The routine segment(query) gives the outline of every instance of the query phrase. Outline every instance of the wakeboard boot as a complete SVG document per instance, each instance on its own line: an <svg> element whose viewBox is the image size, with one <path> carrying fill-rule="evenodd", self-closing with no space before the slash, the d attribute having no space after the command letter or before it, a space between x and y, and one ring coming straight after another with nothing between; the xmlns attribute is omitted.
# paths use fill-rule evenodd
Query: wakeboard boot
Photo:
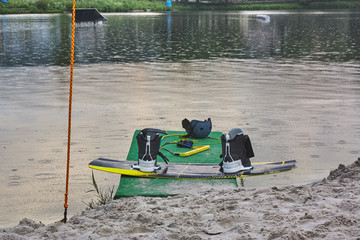
<svg viewBox="0 0 360 240"><path fill-rule="evenodd" d="M165 131L157 129L151 128L145 128L136 136L138 145L138 164L133 166L133 168L138 169L143 172L153 172L154 170L158 170L162 167L157 164L157 157L159 154L160 144L161 138L159 134L167 134Z"/></svg>
<svg viewBox="0 0 360 240"><path fill-rule="evenodd" d="M234 128L229 131L228 135L224 133L221 137L222 147L222 162L220 163L221 169L224 173L235 173L244 170L249 170L253 168L251 164L250 158L255 156L251 144L250 139L248 135L244 135L242 129L238 128Z"/></svg>

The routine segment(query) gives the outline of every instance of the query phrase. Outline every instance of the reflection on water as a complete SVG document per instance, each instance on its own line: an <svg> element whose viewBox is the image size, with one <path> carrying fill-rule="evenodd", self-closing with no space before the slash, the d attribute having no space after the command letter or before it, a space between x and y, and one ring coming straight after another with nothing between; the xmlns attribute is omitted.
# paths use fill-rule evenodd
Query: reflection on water
<svg viewBox="0 0 360 240"><path fill-rule="evenodd" d="M69 28L69 17L65 15L2 15L0 18L0 66L32 66L48 64L55 65L63 65L70 62L69 57L69 51L70 47L69 36L71 33L71 28Z"/></svg>
<svg viewBox="0 0 360 240"><path fill-rule="evenodd" d="M271 20L268 24L255 18L257 13L241 12L219 13L220 12L182 13L171 12L160 14L109 14L107 22L101 25L82 25L77 27L76 40L76 63L124 62L173 61L196 59L209 59L223 57L238 59L262 59L266 58L289 59L301 59L323 61L346 61L359 59L360 30L360 12L348 12L330 12L319 14L305 14L301 12L291 12L291 14L278 14L278 12L270 12ZM1 17L0 28L0 51L1 55L0 66L55 65L65 65L69 63L70 49L70 15L30 15L12 16L6 15Z"/></svg>
<svg viewBox="0 0 360 240"><path fill-rule="evenodd" d="M99 157L122 159L126 158L133 131L146 127L155 127L170 130L181 130L181 119L203 119L211 117L215 131L227 131L233 127L242 127L252 140L256 156L253 161L273 161L298 159L298 167L293 171L276 175L245 179L245 186L254 187L309 182L323 178L340 163L349 164L359 157L360 122L360 82L358 14L354 12L310 14L302 12L265 12L272 17L269 24L256 20L254 12L207 12L201 13L128 14L107 14L109 21L101 25L83 25L77 27L76 52L76 65L74 71L74 84L71 177L69 203L69 215L81 211L94 195L86 192L91 189L91 171L86 167L90 160ZM1 61L0 96L0 183L0 226L12 226L24 217L48 223L59 220L63 214L67 129L67 104L69 69L67 65L70 45L70 21L68 15L5 15L0 18ZM102 186L118 184L119 176L96 171L95 176Z"/></svg>

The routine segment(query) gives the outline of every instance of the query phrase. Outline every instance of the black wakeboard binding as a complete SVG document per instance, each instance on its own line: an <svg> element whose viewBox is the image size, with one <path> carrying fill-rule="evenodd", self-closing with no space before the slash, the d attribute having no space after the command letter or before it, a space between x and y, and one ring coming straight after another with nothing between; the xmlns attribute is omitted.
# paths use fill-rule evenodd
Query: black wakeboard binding
<svg viewBox="0 0 360 240"><path fill-rule="evenodd" d="M242 129L238 128L234 128L229 131L229 134L223 133L221 137L222 149L222 155L220 156L223 160L220 164L221 168L224 173L234 173L243 170L248 170L253 168L251 164L250 158L255 156L254 154L249 136L248 135L244 135Z"/></svg>
<svg viewBox="0 0 360 240"><path fill-rule="evenodd" d="M138 145L138 165L134 165L133 168L138 169L144 172L152 172L161 168L161 166L157 165L157 157L158 155L162 156L166 164L168 159L159 152L161 139L160 134L167 134L165 131L157 129L151 128L144 128L136 137Z"/></svg>

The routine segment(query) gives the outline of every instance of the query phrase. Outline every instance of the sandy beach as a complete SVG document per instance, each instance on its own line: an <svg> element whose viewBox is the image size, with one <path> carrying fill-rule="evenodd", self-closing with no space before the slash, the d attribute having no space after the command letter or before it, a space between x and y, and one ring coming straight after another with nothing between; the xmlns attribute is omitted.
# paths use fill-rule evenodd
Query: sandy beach
<svg viewBox="0 0 360 240"><path fill-rule="evenodd" d="M104 206L97 207L70 218L67 223L55 223L47 225L28 219L23 219L16 227L0 229L0 239L360 239L360 158L348 167L340 164L338 168L330 172L329 176L321 181L306 185L263 188L246 188L218 190L214 188L210 189L197 189L193 192L164 198L150 197L132 197L115 200Z"/></svg>

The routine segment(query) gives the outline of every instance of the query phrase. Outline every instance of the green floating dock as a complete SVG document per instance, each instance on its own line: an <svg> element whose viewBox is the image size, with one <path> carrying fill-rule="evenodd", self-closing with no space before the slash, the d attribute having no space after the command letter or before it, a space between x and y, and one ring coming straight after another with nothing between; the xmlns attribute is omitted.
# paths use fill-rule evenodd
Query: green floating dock
<svg viewBox="0 0 360 240"><path fill-rule="evenodd" d="M191 191L196 191L197 185L203 185L221 187L237 187L236 179L173 179L141 178L125 176L121 176L120 183L114 198L115 199L122 197L139 196L163 196L163 197ZM220 163L221 145L220 137L222 133L220 132L212 132L207 139L189 139L194 142L194 146L200 146L209 145L211 149L186 157L176 156L163 149L159 150L173 163ZM134 134L127 158L128 161L137 161L138 148L137 146L136 135L142 130L136 130ZM162 140L161 145L162 145L166 142L172 142L181 140L181 136L187 133L184 131L167 131L168 135ZM173 152L186 152L191 149L177 147L176 144L168 144L163 147ZM162 158L159 155L157 158L158 162L163 162Z"/></svg>

